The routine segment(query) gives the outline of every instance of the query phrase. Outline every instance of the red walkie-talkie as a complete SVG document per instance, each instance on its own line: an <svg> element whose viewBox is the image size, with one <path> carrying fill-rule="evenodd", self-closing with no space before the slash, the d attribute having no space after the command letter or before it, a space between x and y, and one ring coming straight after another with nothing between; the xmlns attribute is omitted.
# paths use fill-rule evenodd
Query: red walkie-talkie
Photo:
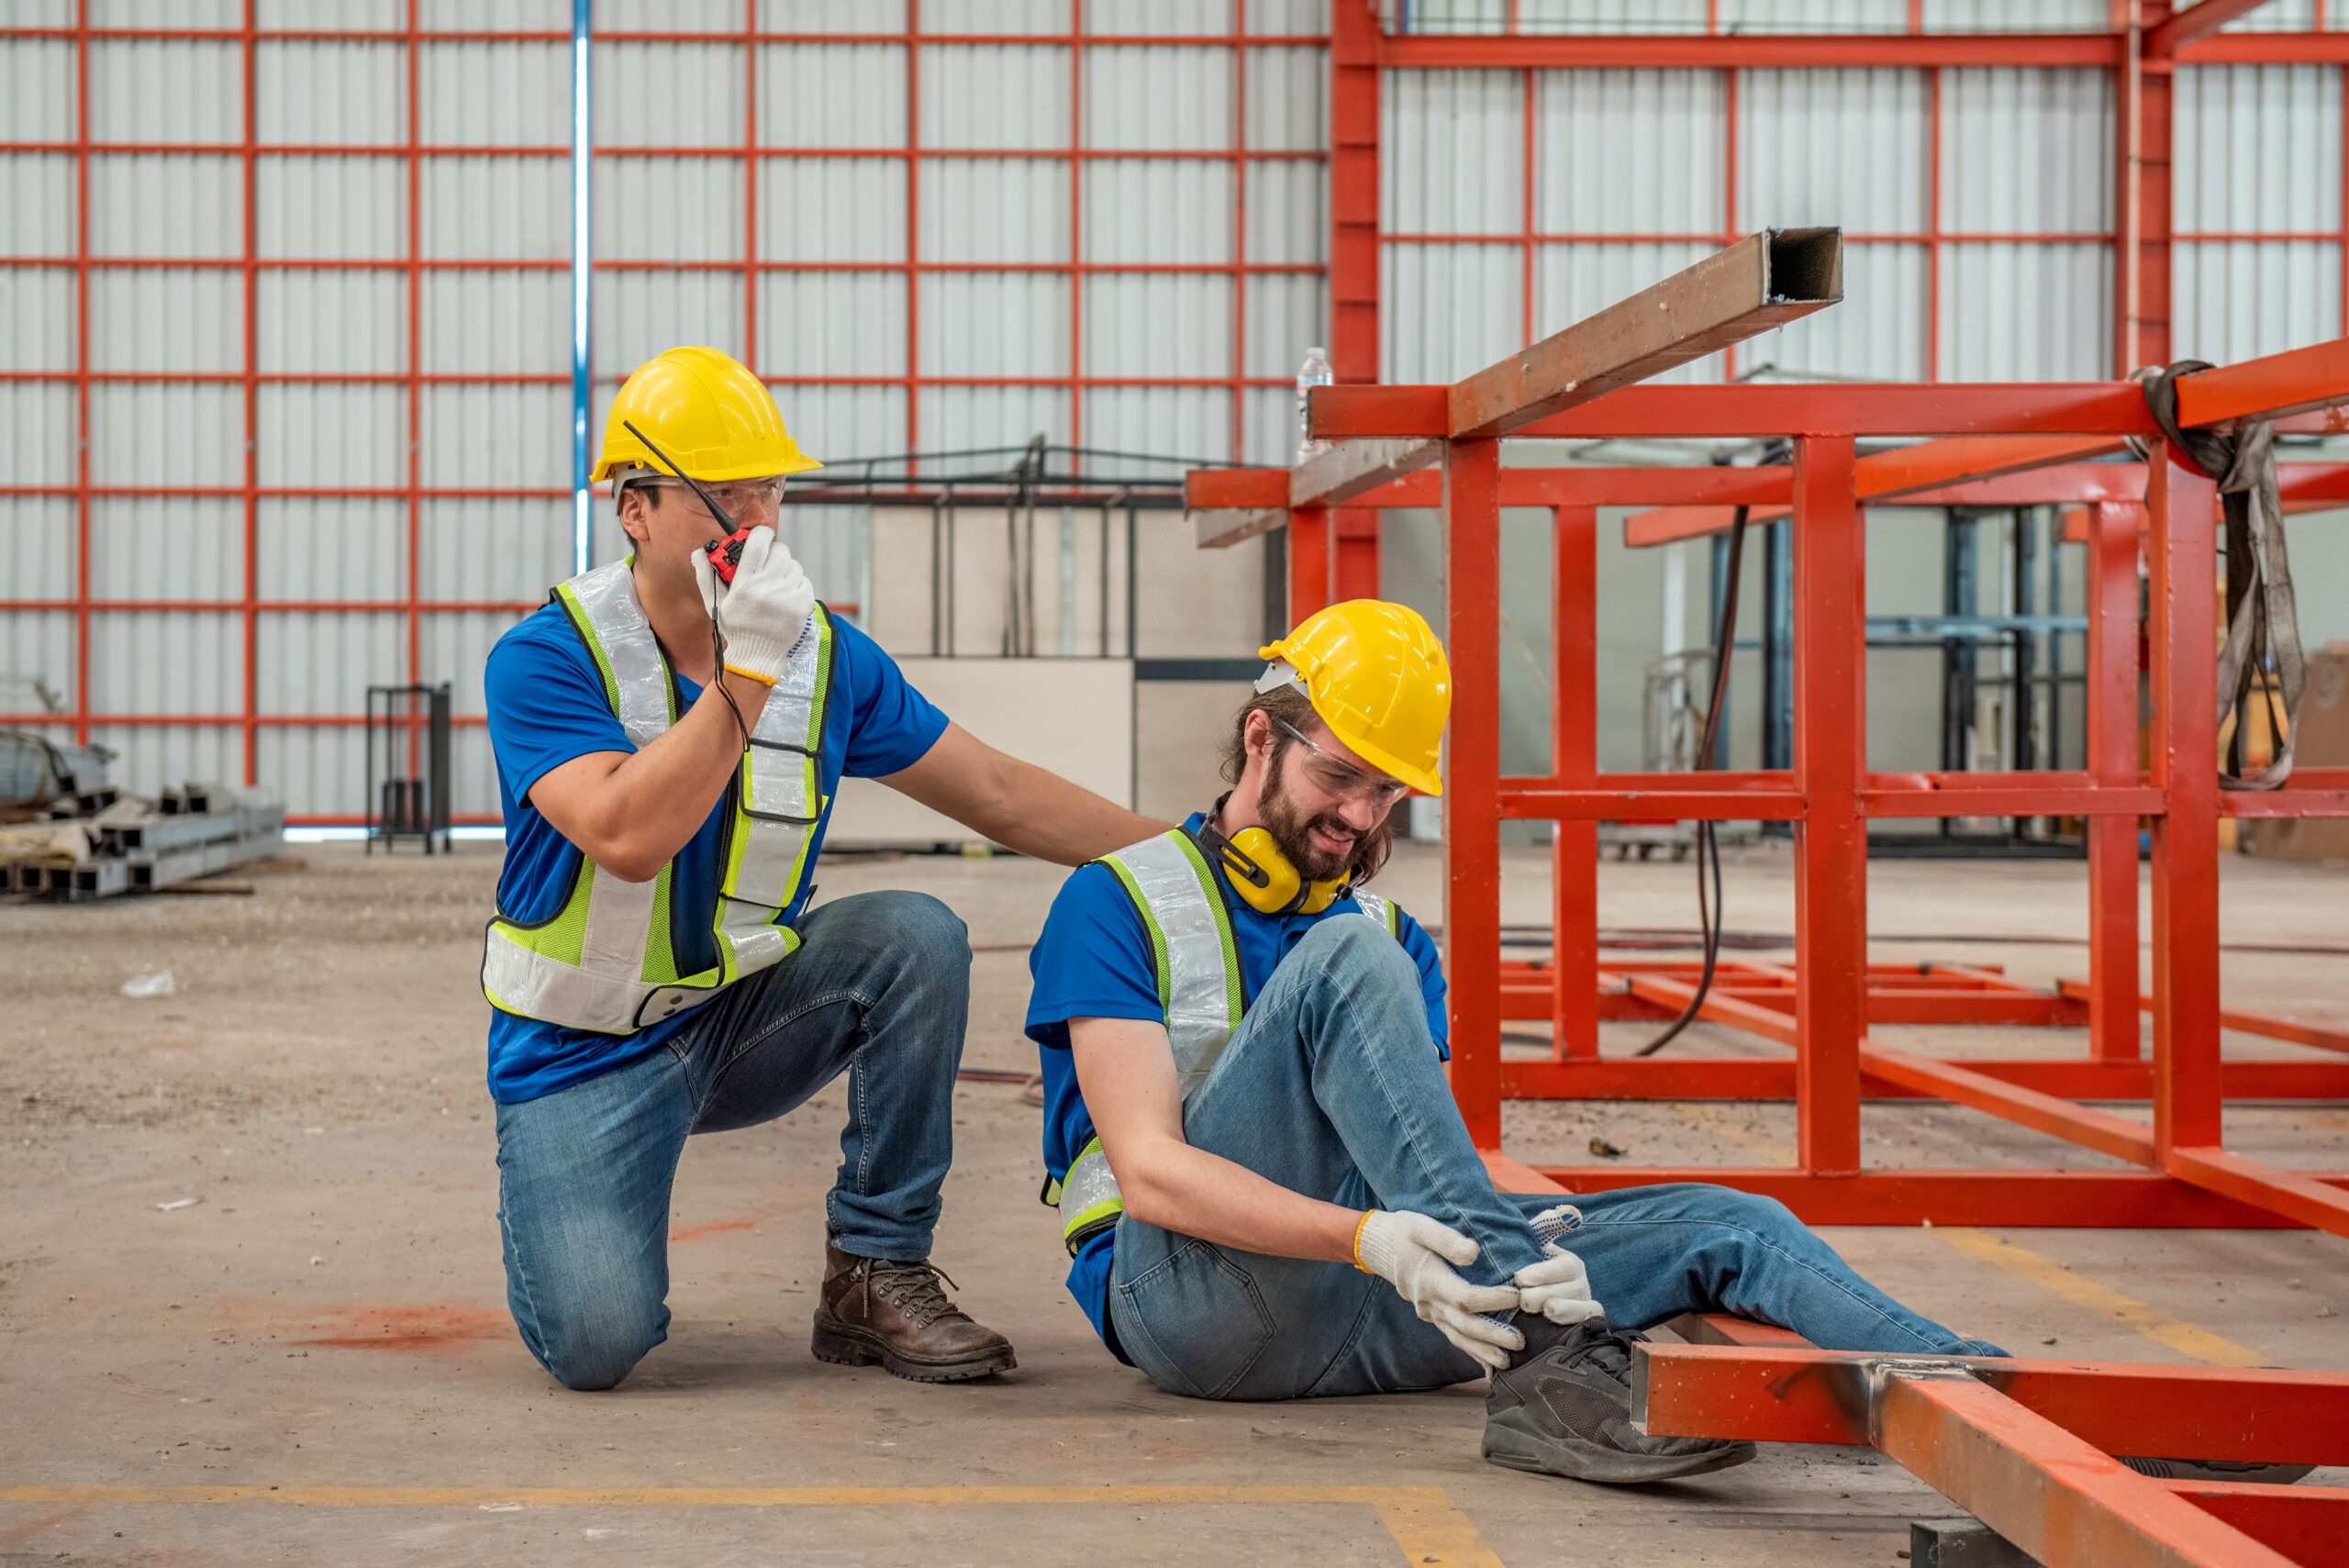
<svg viewBox="0 0 2349 1568"><path fill-rule="evenodd" d="M730 586L739 567L743 547L751 533L750 527L744 524L720 539L711 540L703 548L719 579ZM732 525L732 518L702 484L685 473L631 422L623 421L623 428L639 439L647 450L674 476L690 485L711 516L724 525Z"/></svg>

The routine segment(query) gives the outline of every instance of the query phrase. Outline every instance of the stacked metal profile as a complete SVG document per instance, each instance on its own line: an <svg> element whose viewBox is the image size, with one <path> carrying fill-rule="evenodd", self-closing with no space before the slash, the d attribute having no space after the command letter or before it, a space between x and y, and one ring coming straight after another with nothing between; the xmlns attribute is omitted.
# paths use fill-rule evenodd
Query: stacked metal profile
<svg viewBox="0 0 2349 1568"><path fill-rule="evenodd" d="M92 841L90 857L77 864L17 863L0 866L0 891L81 902L131 892L151 892L214 874L236 865L277 852L283 842L284 810L277 801L197 786L164 793L150 812L132 814L107 790L104 809L84 817L69 815L58 820L80 822ZM83 802L60 802L70 810Z"/></svg>

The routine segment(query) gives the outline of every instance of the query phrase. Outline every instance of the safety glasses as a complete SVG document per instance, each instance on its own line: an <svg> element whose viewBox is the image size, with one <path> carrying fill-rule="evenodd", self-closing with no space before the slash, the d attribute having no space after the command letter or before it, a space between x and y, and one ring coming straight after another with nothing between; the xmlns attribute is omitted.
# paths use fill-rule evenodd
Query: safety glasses
<svg viewBox="0 0 2349 1568"><path fill-rule="evenodd" d="M725 509L728 518L738 525L752 516L771 516L778 512L785 480L778 476L718 484L704 484L697 487ZM631 481L632 486L693 488L685 480L667 475L653 475Z"/></svg>
<svg viewBox="0 0 2349 1568"><path fill-rule="evenodd" d="M1310 782L1329 795L1347 799L1366 798L1382 810L1390 809L1408 793L1408 785L1386 776L1371 774L1327 752L1286 721L1275 717L1272 722L1311 754L1301 768Z"/></svg>

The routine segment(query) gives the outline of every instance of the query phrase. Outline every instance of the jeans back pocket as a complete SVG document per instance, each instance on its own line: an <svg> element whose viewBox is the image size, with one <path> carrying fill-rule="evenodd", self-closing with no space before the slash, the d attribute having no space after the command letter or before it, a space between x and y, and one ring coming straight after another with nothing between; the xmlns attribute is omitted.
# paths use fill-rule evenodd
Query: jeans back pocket
<svg viewBox="0 0 2349 1568"><path fill-rule="evenodd" d="M1168 1390L1203 1398L1224 1398L1253 1365L1273 1340L1276 1327L1252 1279L1212 1244L1194 1238L1137 1277L1114 1286L1119 1339L1141 1370Z"/></svg>

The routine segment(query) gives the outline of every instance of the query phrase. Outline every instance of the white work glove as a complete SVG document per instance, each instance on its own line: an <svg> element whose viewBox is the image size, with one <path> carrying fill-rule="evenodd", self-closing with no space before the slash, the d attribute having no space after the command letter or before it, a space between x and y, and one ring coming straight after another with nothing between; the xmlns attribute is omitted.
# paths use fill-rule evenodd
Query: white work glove
<svg viewBox="0 0 2349 1568"><path fill-rule="evenodd" d="M1520 1309L1539 1314L1552 1322L1568 1327L1604 1315L1602 1307L1593 1298L1583 1261L1553 1241L1544 1241L1545 1260L1519 1271L1513 1278L1520 1292ZM1533 1217L1536 1231L1554 1230L1561 1233L1579 1226L1580 1214L1570 1206L1560 1206Z"/></svg>
<svg viewBox="0 0 2349 1568"><path fill-rule="evenodd" d="M1509 1352L1523 1346L1523 1337L1516 1329L1483 1314L1508 1313L1520 1306L1520 1291L1513 1285L1476 1285L1460 1276L1453 1266L1472 1263L1481 1251L1477 1242L1427 1216L1414 1212L1375 1210L1367 1214L1357 1230L1354 1250L1357 1265L1387 1280L1424 1320L1433 1325L1462 1351L1490 1370L1500 1370L1508 1365Z"/></svg>
<svg viewBox="0 0 2349 1568"><path fill-rule="evenodd" d="M730 587L721 583L705 551L695 550L692 562L704 602L718 617L724 640L724 668L773 686L808 626L815 602L815 592L803 568L771 528L754 528L749 532Z"/></svg>

